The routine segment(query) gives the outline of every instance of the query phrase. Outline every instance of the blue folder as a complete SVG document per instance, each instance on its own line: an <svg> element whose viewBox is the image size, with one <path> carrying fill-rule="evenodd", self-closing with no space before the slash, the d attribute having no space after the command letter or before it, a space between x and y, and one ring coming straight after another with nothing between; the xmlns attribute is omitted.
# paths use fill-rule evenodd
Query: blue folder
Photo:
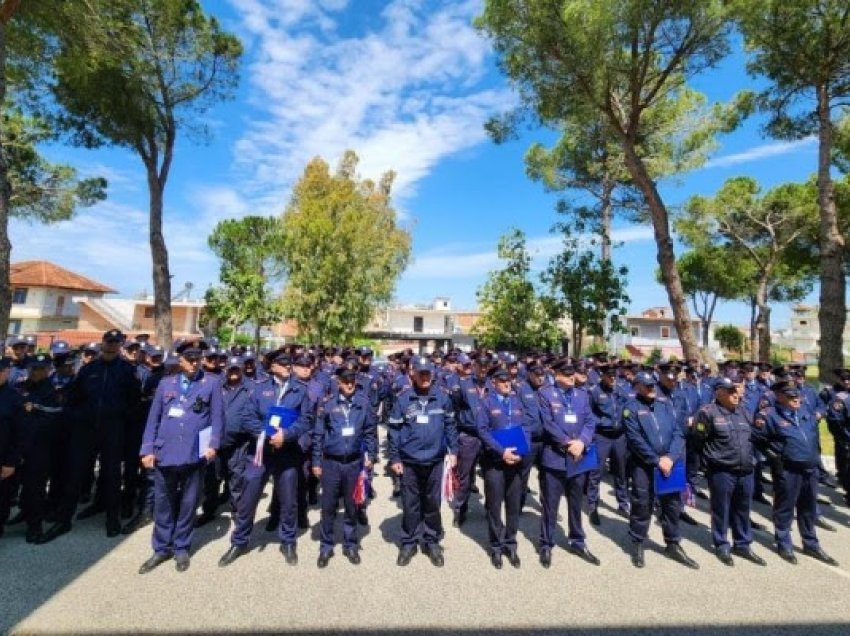
<svg viewBox="0 0 850 636"><path fill-rule="evenodd" d="M571 455L567 453L566 464L566 470L568 478L600 468L596 444L592 443L587 445L581 458L577 460Z"/></svg>
<svg viewBox="0 0 850 636"><path fill-rule="evenodd" d="M529 448L522 426L512 426L512 427L494 430L491 433L496 442L504 448L515 448L514 453L519 456L524 456L528 454Z"/></svg>
<svg viewBox="0 0 850 636"><path fill-rule="evenodd" d="M267 414L264 427L266 435L270 437L274 435L281 429L288 429L293 425L300 415L299 411L287 407L279 406L272 406Z"/></svg>
<svg viewBox="0 0 850 636"><path fill-rule="evenodd" d="M654 468L654 487L656 495L662 495L682 492L686 489L687 485L685 465L684 461L678 459L674 464L668 477L664 477L658 467Z"/></svg>

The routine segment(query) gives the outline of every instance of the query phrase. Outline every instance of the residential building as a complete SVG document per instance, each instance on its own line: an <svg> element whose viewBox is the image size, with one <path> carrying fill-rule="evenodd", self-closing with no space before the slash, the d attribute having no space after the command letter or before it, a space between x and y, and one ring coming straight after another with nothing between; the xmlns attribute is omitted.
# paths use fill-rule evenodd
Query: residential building
<svg viewBox="0 0 850 636"><path fill-rule="evenodd" d="M611 333L611 349L618 353L624 353L634 359L643 359L649 356L653 350L660 350L662 357L666 359L672 357L682 360L684 356L679 339L672 310L666 307L655 307L644 310L640 315L626 315L622 321L625 327L625 333ZM715 322L709 326L709 353L713 358L717 358L721 348L714 338ZM700 320L691 320L693 336L698 344L702 343L703 326Z"/></svg>
<svg viewBox="0 0 850 636"><path fill-rule="evenodd" d="M791 350L793 360L800 362L804 362L808 364L817 364L820 346L820 329L818 315L819 307L815 305L798 304L791 307L790 327L779 331L773 338L774 344ZM850 357L850 311L849 309L843 335L843 354L845 358Z"/></svg>

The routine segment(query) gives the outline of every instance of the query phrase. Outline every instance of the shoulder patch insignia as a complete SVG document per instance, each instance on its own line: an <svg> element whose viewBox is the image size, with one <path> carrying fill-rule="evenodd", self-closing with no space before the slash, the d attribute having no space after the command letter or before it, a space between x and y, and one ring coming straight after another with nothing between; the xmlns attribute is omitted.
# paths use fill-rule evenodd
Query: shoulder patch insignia
<svg viewBox="0 0 850 636"><path fill-rule="evenodd" d="M705 433L706 431L706 424L703 420L698 420L695 425L696 431L700 433Z"/></svg>
<svg viewBox="0 0 850 636"><path fill-rule="evenodd" d="M765 418L761 416L755 416L753 424L756 428L760 429L764 428L764 427L766 423Z"/></svg>
<svg viewBox="0 0 850 636"><path fill-rule="evenodd" d="M631 414L630 410L628 409L624 409L623 412L623 417L629 417Z"/></svg>
<svg viewBox="0 0 850 636"><path fill-rule="evenodd" d="M832 405L832 408L837 411L842 409L844 408L844 404L842 400L835 400Z"/></svg>

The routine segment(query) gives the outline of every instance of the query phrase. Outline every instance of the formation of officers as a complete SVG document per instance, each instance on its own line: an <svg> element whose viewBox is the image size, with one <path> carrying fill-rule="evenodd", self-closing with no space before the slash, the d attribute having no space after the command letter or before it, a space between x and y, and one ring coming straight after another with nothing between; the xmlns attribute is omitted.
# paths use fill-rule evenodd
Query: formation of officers
<svg viewBox="0 0 850 636"><path fill-rule="evenodd" d="M546 354L518 355L486 351L391 355L387 366L375 367L371 349L290 346L263 353L246 348L219 349L216 342L178 341L169 353L140 336L132 341L114 329L76 351L60 340L42 354L26 338L10 337L0 369L0 535L5 523L26 523L26 541L37 545L53 541L71 530L73 520L104 514L107 537L113 537L152 524L152 556L139 568L142 574L173 558L178 572L189 568L194 529L214 519L222 504L231 510L230 546L218 563L224 568L248 552L257 508L269 479L274 485L266 530L276 532L285 563L296 565L299 530L308 527L307 509L319 504L321 512L318 566L323 569L334 555L335 517L343 504L342 553L352 564L360 563L358 526L369 524L368 508L380 459L379 428L386 426L386 466L403 511L397 565L406 566L420 549L435 566L443 566L441 504L448 498L455 528L464 526L479 473L483 478L490 561L495 568L521 565L517 544L518 521L529 496L532 468L536 468L541 514L537 554L542 567L551 566L561 498L567 499L567 552L595 565L601 563L588 546L583 517L599 526L600 481L606 470L611 476L619 515L627 520L632 564L645 567L644 547L654 514L660 524L666 556L692 569L700 567L683 549L680 523L697 524L685 507L697 497L710 499L711 538L718 560L731 567L737 558L766 565L753 548L752 502L771 505L777 552L786 562L797 563L791 537L794 515L805 555L836 566L818 542L817 529L835 530L819 515L818 483L837 486L822 467L818 423L825 418L835 439L838 478L850 506L850 369L835 369L835 384L818 392L805 382L805 367L727 362L714 374L707 365L666 363L648 367L598 354L581 360ZM773 482L773 501L766 499L762 484ZM701 472L707 481L708 495L697 487Z"/></svg>

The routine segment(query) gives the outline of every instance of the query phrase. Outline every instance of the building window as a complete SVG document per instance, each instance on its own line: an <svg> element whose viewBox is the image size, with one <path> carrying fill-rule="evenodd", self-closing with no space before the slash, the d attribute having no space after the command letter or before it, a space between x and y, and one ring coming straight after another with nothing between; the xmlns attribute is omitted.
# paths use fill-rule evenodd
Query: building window
<svg viewBox="0 0 850 636"><path fill-rule="evenodd" d="M413 316L413 333L422 333L424 328L424 318L421 316Z"/></svg>
<svg viewBox="0 0 850 636"><path fill-rule="evenodd" d="M20 334L21 328L21 320L10 320L8 330L10 335L16 335Z"/></svg>
<svg viewBox="0 0 850 636"><path fill-rule="evenodd" d="M19 288L15 289L14 288L12 304L25 304L27 299L28 289L24 288Z"/></svg>
<svg viewBox="0 0 850 636"><path fill-rule="evenodd" d="M801 325L799 326L805 326L809 323L807 321L803 320L801 320L799 324Z"/></svg>
<svg viewBox="0 0 850 636"><path fill-rule="evenodd" d="M146 306L144 310L144 316L146 319L150 319L154 318L154 307L152 306Z"/></svg>
<svg viewBox="0 0 850 636"><path fill-rule="evenodd" d="M56 316L61 316L64 310L65 296L58 296L57 299L55 313Z"/></svg>
<svg viewBox="0 0 850 636"><path fill-rule="evenodd" d="M663 339L669 339L670 337L670 327L668 326L661 326L660 329L660 337Z"/></svg>
<svg viewBox="0 0 850 636"><path fill-rule="evenodd" d="M640 337L640 328L635 326L631 327L630 328L630 335L633 337Z"/></svg>

